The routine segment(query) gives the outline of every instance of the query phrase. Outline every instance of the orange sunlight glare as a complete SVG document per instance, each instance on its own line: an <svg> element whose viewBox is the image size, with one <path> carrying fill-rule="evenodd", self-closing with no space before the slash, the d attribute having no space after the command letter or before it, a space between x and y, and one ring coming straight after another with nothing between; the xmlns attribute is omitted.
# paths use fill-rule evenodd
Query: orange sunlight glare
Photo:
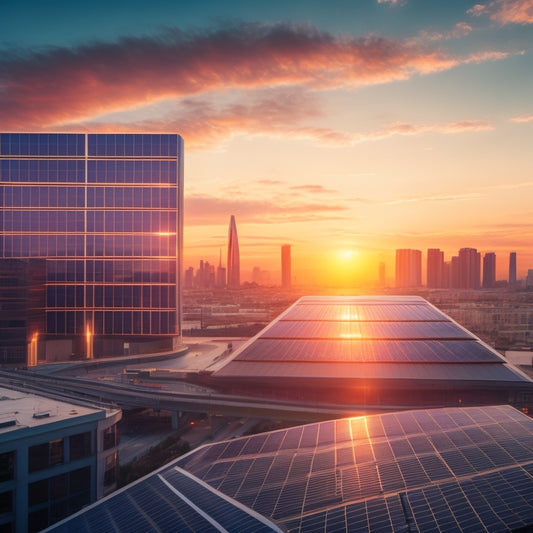
<svg viewBox="0 0 533 533"><path fill-rule="evenodd" d="M375 283L376 274L374 265L364 253L355 250L347 249L343 249L329 253L324 262L323 280L326 285L343 288L359 287L361 286Z"/></svg>

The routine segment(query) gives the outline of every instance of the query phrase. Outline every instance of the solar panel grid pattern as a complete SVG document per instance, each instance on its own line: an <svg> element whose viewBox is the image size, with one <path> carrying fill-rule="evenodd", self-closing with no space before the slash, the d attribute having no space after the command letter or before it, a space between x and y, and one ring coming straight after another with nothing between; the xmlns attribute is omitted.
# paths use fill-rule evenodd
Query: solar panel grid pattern
<svg viewBox="0 0 533 533"><path fill-rule="evenodd" d="M372 321L449 321L444 315L428 305L420 304L386 304L382 303L373 304L367 302L362 304L303 304L292 307L283 315L282 320L329 321Z"/></svg>
<svg viewBox="0 0 533 533"><path fill-rule="evenodd" d="M365 322L343 321L299 321L279 320L271 325L259 338L306 339L332 339L336 340L349 339L464 339L473 339L472 335L452 322Z"/></svg>
<svg viewBox="0 0 533 533"><path fill-rule="evenodd" d="M533 421L509 406L414 411L324 422L209 445L189 454L148 478L129 487L54 529L58 531L211 531L214 527L193 506L199 507L210 519L230 531L268 531L271 527L245 508L254 510L292 532L327 531L445 531L506 531L533 525ZM192 502L192 507L180 494Z"/></svg>
<svg viewBox="0 0 533 533"><path fill-rule="evenodd" d="M320 387L328 380L343 380L338 395L346 394L347 380L353 380L353 386L363 385L368 380L394 380L400 387L409 389L418 383L427 382L418 394L423 395L428 383L436 380L462 387L468 381L485 383L490 390L517 386L529 380L506 362L503 357L421 298L410 297L303 297L253 339L234 352L233 356L214 373L212 377L233 380L236 386L250 386L244 380L264 381L266 385L299 379L298 387L312 395L313 380L320 380ZM379 402L380 395L362 401ZM502 401L495 391L495 401ZM387 385L374 384L379 387Z"/></svg>
<svg viewBox="0 0 533 533"><path fill-rule="evenodd" d="M101 531L127 533L136 533L140 531L158 531L168 533L178 531L201 531L209 532L218 530L174 493L156 476L152 476L140 484L134 484L125 491L118 494L103 505L90 508L78 518L57 526L53 529L59 533L90 532Z"/></svg>
<svg viewBox="0 0 533 533"><path fill-rule="evenodd" d="M411 516L413 531L447 531L441 523L465 530L485 527L485 520L493 527L503 522L489 502L496 502L497 508L514 507L508 518L517 524L527 524L533 508L523 495L533 491L533 477L519 466L518 462L533 462L533 446L521 443L520 439L533 433L533 422L511 408L494 408L444 409L387 414L379 416L332 421L271 433L260 448L271 460L259 465L257 456L254 461L255 470L248 464L248 457L235 457L232 461L244 461L248 466L238 470L239 491L230 495L240 501L247 495L256 495L245 500L247 505L281 523L291 531L311 531L325 527L328 532L342 523L341 516L345 517L344 527L350 530L391 531ZM465 495L467 488L475 498L487 498L488 511L479 517ZM395 506L382 496L395 493L403 494L407 512L399 503ZM478 483L501 486L504 490L498 496L494 491L474 490ZM203 480L223 491L221 477L211 478L207 471ZM184 460L183 466L196 475L192 461ZM516 477L514 486L507 481L512 471ZM350 515L349 508L356 508L360 511ZM224 447L217 445L220 454L224 454ZM241 450L251 449L247 442ZM389 513L389 504L396 510ZM476 419L482 420L481 427ZM400 511L403 518L396 516Z"/></svg>
<svg viewBox="0 0 533 533"><path fill-rule="evenodd" d="M462 363L458 364L440 363L407 365L403 363L369 363L349 362L341 364L334 364L330 362L317 362L310 364L298 362L292 362L276 364L269 362L256 362L252 365L247 362L234 361L219 371L219 375L235 379L240 378L257 380L260 375L262 379L277 380L284 379L287 387L292 385L286 381L292 379L349 380L393 380L409 389L416 388L415 380L438 380L442 382L454 382L458 388L466 382L476 382L483 386L491 387L496 383L520 386L526 384L526 378L516 372L509 366L502 364L494 364ZM330 387L334 388L339 383L333 382ZM387 386L382 384L376 386ZM355 382L354 387L359 383Z"/></svg>
<svg viewBox="0 0 533 533"><path fill-rule="evenodd" d="M354 339L332 340L311 340L292 339L288 340L261 338L256 340L254 344L245 349L236 357L234 361L261 361L282 362L286 361L317 362L325 361L332 362L418 362L433 363L441 362L456 363L467 362L474 363L501 363L503 359L498 355L488 350L478 342L465 340L461 341L421 340L358 340Z"/></svg>
<svg viewBox="0 0 533 533"><path fill-rule="evenodd" d="M271 527L260 521L254 516L231 501L226 498L227 494L223 492L218 494L199 483L197 479L192 478L175 468L170 468L163 473L159 475L174 486L198 507L205 510L212 520L227 530L234 530L243 533L248 533L264 531L271 531Z"/></svg>

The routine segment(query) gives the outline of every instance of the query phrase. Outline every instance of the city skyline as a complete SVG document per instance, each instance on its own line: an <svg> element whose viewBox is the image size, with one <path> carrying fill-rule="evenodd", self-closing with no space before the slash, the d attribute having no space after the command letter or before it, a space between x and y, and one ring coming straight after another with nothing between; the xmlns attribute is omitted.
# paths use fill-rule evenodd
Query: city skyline
<svg viewBox="0 0 533 533"><path fill-rule="evenodd" d="M462 246L473 246L483 255L490 251L502 258L517 251L517 277L522 279L533 262L530 143L533 114L529 93L533 85L531 0L507 0L435 2L379 0L360 2L270 2L267 6L242 3L190 2L93 2L90 7L59 1L50 6L35 1L21 5L9 0L2 4L0 20L0 118L4 131L133 131L174 132L184 136L186 151L184 264L197 264L201 257L216 257L225 238L227 217L233 213L239 220L242 274L259 264L272 271L279 269L279 245L290 240L293 247L292 265L300 283L352 285L376 280L379 264L385 261L390 278L395 248L427 249L437 245L448 257ZM499 260L495 279L507 279L508 261Z"/></svg>
<svg viewBox="0 0 533 533"><path fill-rule="evenodd" d="M346 289L358 287L386 287L407 288L426 287L430 289L481 289L499 288L527 284L527 278L533 270L528 268L522 277L516 278L516 252L510 252L497 262L495 252L478 252L476 248L463 247L447 256L439 248L429 248L425 251L413 249L395 249L395 258L391 265L381 262L377 266L375 278L366 285L344 285ZM263 269L256 264L251 271L241 273L243 282L254 282L260 285L267 285L287 287L284 283L284 264L288 266L285 279L292 278L291 257L291 245L281 245L281 267L272 271ZM215 285L215 267L205 259L200 259L197 274L201 277L205 265L212 269L212 283L207 285ZM193 266L188 265L185 274L185 288L191 288L195 270ZM478 262L474 273L464 274L470 270L472 261ZM496 277L496 264L503 264L498 271L502 277ZM460 279L460 271L470 279ZM389 276L385 275L388 269L393 273ZM196 282L196 287L205 286L201 283ZM223 287L224 283L217 283L217 287ZM466 258L473 252L473 258Z"/></svg>

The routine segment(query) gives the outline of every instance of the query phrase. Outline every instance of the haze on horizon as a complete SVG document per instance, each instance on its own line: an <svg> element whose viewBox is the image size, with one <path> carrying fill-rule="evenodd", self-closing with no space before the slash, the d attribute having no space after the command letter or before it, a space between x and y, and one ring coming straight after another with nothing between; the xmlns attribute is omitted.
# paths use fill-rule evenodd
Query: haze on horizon
<svg viewBox="0 0 533 533"><path fill-rule="evenodd" d="M230 214L236 215L244 280L255 265L274 272L280 269L280 245L292 244L293 271L299 283L349 283L377 279L377 263L387 261L387 275L392 278L395 248L442 248L448 260L462 246L497 252L498 279L505 278L509 251L517 251L519 278L533 265L533 172L533 0L441 1L436 0L292 1L253 2L97 0L88 5L60 0L50 2L5 0L0 7L0 122L2 131L49 131L178 132L185 140L185 266L196 266L201 258L217 265L220 248L225 248Z"/></svg>

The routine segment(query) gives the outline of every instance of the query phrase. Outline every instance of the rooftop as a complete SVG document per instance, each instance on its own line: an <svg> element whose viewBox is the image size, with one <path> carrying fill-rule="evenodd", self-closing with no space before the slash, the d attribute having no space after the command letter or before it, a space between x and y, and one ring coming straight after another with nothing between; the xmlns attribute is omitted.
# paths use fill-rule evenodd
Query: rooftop
<svg viewBox="0 0 533 533"><path fill-rule="evenodd" d="M329 531L511 531L533 526L533 420L510 406L420 410L327 421L207 445L192 452L52 528L54 532L85 532L105 530L112 523L116 532L133 531Z"/></svg>
<svg viewBox="0 0 533 533"><path fill-rule="evenodd" d="M300 387L343 387L345 391L366 388L375 397L370 402L384 402L377 397L394 389L435 391L441 389L533 390L533 383L530 378L513 365L507 362L504 357L422 298L413 296L316 296L302 298L216 368L211 377L213 386L229 384L235 390L251 384L258 389L259 383L272 387L286 387L289 382ZM507 397L493 400L489 403L507 403ZM454 402L468 401L468 396L464 394ZM399 405L396 397L391 405ZM434 404L417 403L426 407Z"/></svg>
<svg viewBox="0 0 533 533"><path fill-rule="evenodd" d="M85 407L80 405L57 400L42 396L0 387L0 439L5 440L12 438L20 438L17 432L26 428L42 428L47 430L50 424L59 423L76 423L71 421L89 417L97 419L106 417L103 409Z"/></svg>

